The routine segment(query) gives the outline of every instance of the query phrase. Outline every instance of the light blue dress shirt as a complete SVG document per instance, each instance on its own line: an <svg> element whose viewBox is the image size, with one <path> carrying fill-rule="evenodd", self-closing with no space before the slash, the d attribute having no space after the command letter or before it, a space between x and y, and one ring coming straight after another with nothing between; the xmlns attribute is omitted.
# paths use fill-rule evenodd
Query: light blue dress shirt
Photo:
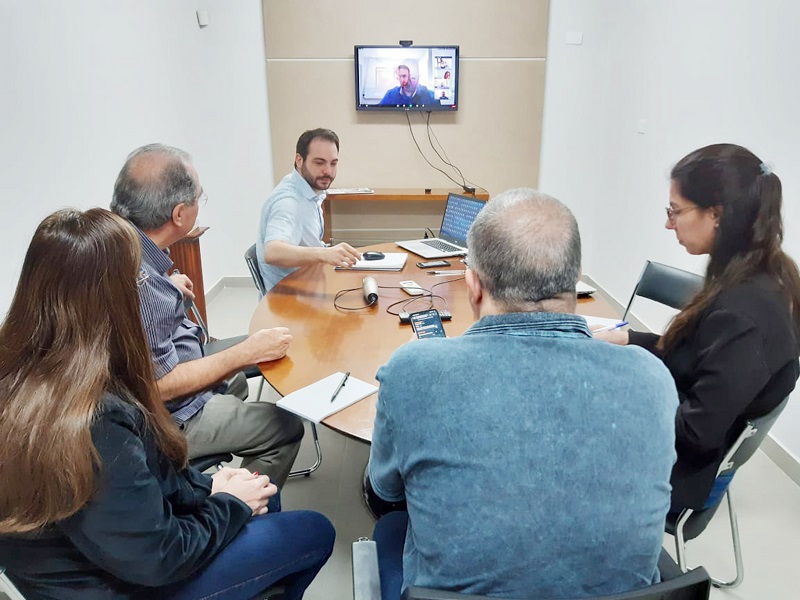
<svg viewBox="0 0 800 600"><path fill-rule="evenodd" d="M317 194L297 170L293 169L291 173L283 178L262 207L256 247L259 266L267 291L296 268L284 268L267 264L264 260L264 248L267 243L273 241L281 241L294 246L321 247L325 245L322 240L324 228L321 206L326 196L325 192Z"/></svg>

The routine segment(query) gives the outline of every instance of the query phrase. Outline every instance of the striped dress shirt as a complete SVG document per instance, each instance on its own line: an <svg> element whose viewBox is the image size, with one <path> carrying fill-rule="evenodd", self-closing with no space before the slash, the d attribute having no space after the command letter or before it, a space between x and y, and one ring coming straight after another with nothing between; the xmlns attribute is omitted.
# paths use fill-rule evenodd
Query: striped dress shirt
<svg viewBox="0 0 800 600"><path fill-rule="evenodd" d="M166 252L162 250L137 227L142 243L142 282L138 288L141 307L141 316L153 360L157 380L171 372L178 364L204 357L199 328L186 317L182 294L167 275L174 265ZM178 424L182 424L200 411L212 396L212 391L208 390L192 396L168 401L166 406Z"/></svg>

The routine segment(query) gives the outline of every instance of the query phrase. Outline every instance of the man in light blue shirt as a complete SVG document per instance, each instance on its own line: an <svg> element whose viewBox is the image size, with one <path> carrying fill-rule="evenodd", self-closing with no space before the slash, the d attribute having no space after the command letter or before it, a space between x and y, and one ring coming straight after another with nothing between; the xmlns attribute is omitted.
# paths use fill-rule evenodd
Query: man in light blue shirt
<svg viewBox="0 0 800 600"><path fill-rule="evenodd" d="M559 201L530 189L517 189L493 198L477 217L468 235L469 265L464 277L476 321L460 338L428 338L403 345L378 372L380 387L369 465L369 477L375 493L388 502L407 502L407 512L389 512L375 527L384 600L400 599L401 589L413 585L502 598L552 598L601 596L644 587L660 580L657 566L670 499L669 477L675 459L674 432L677 392L669 372L660 361L639 348L615 347L593 339L584 319L574 314L581 257L580 235L573 214Z"/></svg>
<svg viewBox="0 0 800 600"><path fill-rule="evenodd" d="M338 162L339 138L333 131L320 128L304 132L297 141L295 167L276 187L262 208L257 239L257 255L262 278L268 291L287 275L297 268L309 265L322 263L337 266L353 266L361 255L347 242L328 247L323 240L324 227L322 209L327 190L335 179Z"/></svg>

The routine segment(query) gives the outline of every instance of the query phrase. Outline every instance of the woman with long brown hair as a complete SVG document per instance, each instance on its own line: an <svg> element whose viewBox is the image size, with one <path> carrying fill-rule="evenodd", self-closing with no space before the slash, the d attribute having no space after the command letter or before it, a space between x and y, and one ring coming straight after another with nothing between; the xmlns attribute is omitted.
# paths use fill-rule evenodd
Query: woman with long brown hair
<svg viewBox="0 0 800 600"><path fill-rule="evenodd" d="M242 469L223 469L210 478L187 466L186 443L156 393L152 363L139 316L137 284L141 259L138 236L125 220L101 208L81 212L67 208L46 218L36 230L23 264L21 277L7 317L0 327L0 525L0 563L27 598L204 598L250 598L279 580L287 586L287 598L299 598L331 553L334 535L331 523L320 514L304 511L267 514L267 501L278 491L268 478Z"/></svg>
<svg viewBox="0 0 800 600"><path fill-rule="evenodd" d="M680 244L692 255L710 255L703 288L673 320L663 336L633 331L599 333L596 337L620 344L634 344L647 348L663 359L675 379L680 399L676 420L677 462L672 472L672 510L697 509L714 502L725 489L711 490L724 453L742 430L747 419L767 415L794 389L800 370L798 363L800 335L800 277L796 263L782 251L782 183L771 167L745 148L731 144L717 144L698 149L680 160L672 170L666 228L674 231Z"/></svg>

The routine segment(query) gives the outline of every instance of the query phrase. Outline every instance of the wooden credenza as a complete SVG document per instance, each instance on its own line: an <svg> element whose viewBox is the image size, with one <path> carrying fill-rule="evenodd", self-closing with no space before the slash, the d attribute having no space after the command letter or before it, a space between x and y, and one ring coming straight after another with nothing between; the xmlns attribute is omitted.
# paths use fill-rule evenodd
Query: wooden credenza
<svg viewBox="0 0 800 600"><path fill-rule="evenodd" d="M179 271L185 274L192 280L195 297L195 304L204 321L208 324L205 298L201 255L199 238L207 231L209 227L196 227L183 238L169 247L171 259Z"/></svg>
<svg viewBox="0 0 800 600"><path fill-rule="evenodd" d="M362 231L386 230L386 239L382 239L380 234L371 236L365 241L369 243L391 241L418 237L422 237L421 230L427 227L438 227L440 223L446 201L449 193L469 195L485 200L489 199L489 193L466 194L459 188L433 188L428 190L421 188L374 188L374 194L329 194L323 205L324 233L323 239L327 242L353 239L352 226ZM413 229L413 232L399 233L391 229L385 230L387 225L399 226L400 228ZM344 235L337 235L336 230L350 232Z"/></svg>

